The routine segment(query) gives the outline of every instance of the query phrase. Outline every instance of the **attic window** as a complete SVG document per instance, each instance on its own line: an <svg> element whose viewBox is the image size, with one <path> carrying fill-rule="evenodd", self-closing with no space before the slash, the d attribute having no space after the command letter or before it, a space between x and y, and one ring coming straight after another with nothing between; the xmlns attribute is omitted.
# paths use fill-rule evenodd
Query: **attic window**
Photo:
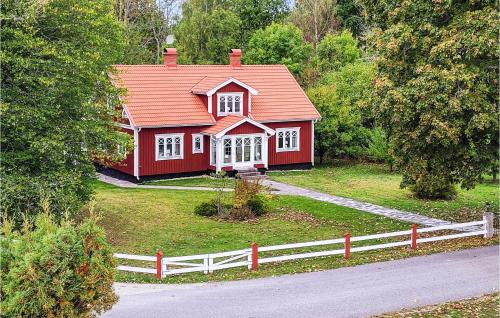
<svg viewBox="0 0 500 318"><path fill-rule="evenodd" d="M122 109L122 118L127 119L128 119L128 116L126 111L124 110L126 109Z"/></svg>
<svg viewBox="0 0 500 318"><path fill-rule="evenodd" d="M242 100L243 102L243 93L226 93L222 94L217 94L218 106L218 115L221 116L232 115L230 114L242 115L243 113Z"/></svg>

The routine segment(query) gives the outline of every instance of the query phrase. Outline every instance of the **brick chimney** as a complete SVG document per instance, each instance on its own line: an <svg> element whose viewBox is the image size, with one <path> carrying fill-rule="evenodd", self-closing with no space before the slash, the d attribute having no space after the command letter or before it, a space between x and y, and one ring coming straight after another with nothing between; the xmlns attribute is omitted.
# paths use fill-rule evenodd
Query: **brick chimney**
<svg viewBox="0 0 500 318"><path fill-rule="evenodd" d="M168 66L166 67L171 67L175 68L177 65L177 52L176 48L165 48L163 52L163 59L164 65Z"/></svg>
<svg viewBox="0 0 500 318"><path fill-rule="evenodd" d="M237 68L241 67L241 57L242 53L241 49L231 49L231 50L229 54L229 58L230 66L233 68Z"/></svg>

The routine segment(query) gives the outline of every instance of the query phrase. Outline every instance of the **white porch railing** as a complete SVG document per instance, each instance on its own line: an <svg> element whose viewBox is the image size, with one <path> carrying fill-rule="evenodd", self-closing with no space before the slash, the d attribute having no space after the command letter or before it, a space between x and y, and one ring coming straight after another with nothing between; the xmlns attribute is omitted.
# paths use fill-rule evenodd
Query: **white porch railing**
<svg viewBox="0 0 500 318"><path fill-rule="evenodd" d="M299 259L339 255L343 254L345 259L349 259L351 253L403 246L408 246L415 250L418 244L436 241L446 240L481 235L491 238L494 234L493 223L493 217L485 215L484 220L471 222L438 226L418 229L416 225L412 225L410 230L392 232L354 237L351 238L348 232L343 238L270 246L258 247L256 243L252 244L251 248L218 253L170 257L163 257L163 252L158 252L156 256L149 256L122 254L115 254L116 258L134 261L155 262L157 267L141 267L121 265L116 269L123 271L156 274L157 278L162 278L167 276L193 272L202 272L206 274L218 270L245 266L253 270L258 270L258 265L268 263ZM327 250L265 257L261 259L259 256L271 252L310 247L327 246L337 244L343 244L343 248L331 249ZM371 241L394 237L407 237L401 241L352 247L351 242ZM458 230L468 229L464 232L430 237L419 237L419 234L447 230Z"/></svg>

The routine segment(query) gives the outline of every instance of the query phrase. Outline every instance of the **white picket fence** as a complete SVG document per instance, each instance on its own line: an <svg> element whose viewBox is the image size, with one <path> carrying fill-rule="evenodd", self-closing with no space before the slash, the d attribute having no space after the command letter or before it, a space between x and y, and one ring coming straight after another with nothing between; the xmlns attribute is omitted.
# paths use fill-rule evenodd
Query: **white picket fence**
<svg viewBox="0 0 500 318"><path fill-rule="evenodd" d="M164 257L162 252L158 252L156 256L148 256L124 254L114 254L116 258L132 261L155 262L157 267L142 267L123 265L118 266L117 269L123 271L156 274L157 278L162 278L167 276L192 272L199 272L210 273L217 270L245 266L253 270L257 270L259 264L307 258L330 256L343 254L347 260L351 253L396 247L408 246L415 250L418 244L423 243L481 235L492 237L493 231L492 218L485 216L482 221L478 221L456 224L445 225L425 228L419 228L415 225L409 230L377 234L354 237L350 237L348 232L343 238L270 246L258 247L255 242L250 248L219 253L169 257ZM264 253L312 247L333 245L342 243L344 248L275 256L261 257ZM407 236L406 240L387 243L351 247L351 242L357 242ZM419 234L447 230L465 230L459 233L427 237L419 237Z"/></svg>

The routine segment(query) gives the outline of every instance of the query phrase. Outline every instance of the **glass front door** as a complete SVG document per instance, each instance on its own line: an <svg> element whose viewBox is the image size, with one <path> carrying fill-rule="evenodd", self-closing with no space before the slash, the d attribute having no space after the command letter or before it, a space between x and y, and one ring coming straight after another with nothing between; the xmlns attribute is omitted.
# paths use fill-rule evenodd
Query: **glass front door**
<svg viewBox="0 0 500 318"><path fill-rule="evenodd" d="M251 162L251 137L237 137L235 140L235 164L238 165L249 163Z"/></svg>

